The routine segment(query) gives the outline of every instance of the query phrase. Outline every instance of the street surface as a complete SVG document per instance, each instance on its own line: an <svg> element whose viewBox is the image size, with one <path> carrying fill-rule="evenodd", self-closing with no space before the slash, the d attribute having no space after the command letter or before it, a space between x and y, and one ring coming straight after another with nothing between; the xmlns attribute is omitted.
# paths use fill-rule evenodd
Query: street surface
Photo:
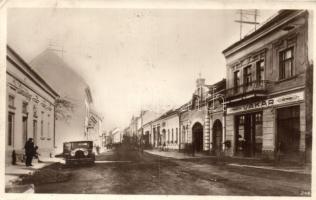
<svg viewBox="0 0 316 200"><path fill-rule="evenodd" d="M71 179L67 182L36 185L35 193L69 193L108 194L145 194L178 195L240 195L281 196L293 196L310 195L311 176L253 169L231 166L205 158L201 159L181 160L160 157L146 153L142 153L127 147L120 147L122 148L102 154L97 157L97 162L92 166L77 166L67 167L63 166L61 170L72 173Z"/></svg>

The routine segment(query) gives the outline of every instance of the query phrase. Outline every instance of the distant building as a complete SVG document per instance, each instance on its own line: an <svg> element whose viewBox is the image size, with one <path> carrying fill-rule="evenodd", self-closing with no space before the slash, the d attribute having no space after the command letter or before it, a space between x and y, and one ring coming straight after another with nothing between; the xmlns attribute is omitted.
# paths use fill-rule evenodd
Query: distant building
<svg viewBox="0 0 316 200"><path fill-rule="evenodd" d="M101 128L102 124L102 119L100 115L94 109L90 108L89 111L89 116L87 130L87 140L93 141L93 144L94 148L103 146L102 145L102 132Z"/></svg>
<svg viewBox="0 0 316 200"><path fill-rule="evenodd" d="M179 143L180 139L179 130L179 113L177 109L173 110L173 109L168 111L158 118L155 122L155 128L156 128L155 132L157 132L159 126L159 133L158 137L155 137L155 141L153 142L159 145L156 147L160 147L170 149L179 149Z"/></svg>
<svg viewBox="0 0 316 200"><path fill-rule="evenodd" d="M230 141L232 145L228 153L235 156L275 158L289 161L311 159L312 117L312 60L310 56L312 36L311 32L312 24L309 11L303 10L281 10L267 22L263 24L255 31L246 36L242 39L226 48L223 52L226 59L227 79L226 83L228 88L226 92L227 104L226 131L226 140Z"/></svg>
<svg viewBox="0 0 316 200"><path fill-rule="evenodd" d="M56 149L57 153L62 151L62 146L63 142L80 140L84 140L88 139L88 131L89 121L91 121L90 108L93 104L93 100L90 89L86 82L74 71L58 56L51 50L48 49L36 57L31 63L32 67L51 85L53 86L60 95L60 99L58 101L56 109L58 112L56 123Z"/></svg>
<svg viewBox="0 0 316 200"><path fill-rule="evenodd" d="M47 83L45 79L36 72L24 61L22 57L9 46L7 47L6 86L6 127L5 142L6 164L10 164L12 152L14 149L20 159L24 151L24 145L28 138L33 138L35 145L37 145L42 156L48 156L54 152L54 146L56 141L55 128L55 102L58 97L57 92Z"/></svg>
<svg viewBox="0 0 316 200"><path fill-rule="evenodd" d="M118 144L122 143L123 139L123 132L118 128L116 128L111 131L112 141L113 144Z"/></svg>
<svg viewBox="0 0 316 200"><path fill-rule="evenodd" d="M194 147L196 152L208 151L210 146L209 135L210 134L209 129L210 129L209 120L207 101L208 96L210 91L209 87L205 83L205 78L198 78L196 81L196 88L192 96L192 98L188 103L184 105L179 109L180 113L180 120L181 142L180 148L183 149L186 144L192 144L194 141Z"/></svg>

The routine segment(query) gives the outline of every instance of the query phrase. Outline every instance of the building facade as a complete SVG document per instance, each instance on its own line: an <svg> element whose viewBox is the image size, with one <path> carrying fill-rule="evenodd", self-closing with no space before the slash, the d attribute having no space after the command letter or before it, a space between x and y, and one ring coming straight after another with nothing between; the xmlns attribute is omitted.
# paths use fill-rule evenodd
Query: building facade
<svg viewBox="0 0 316 200"><path fill-rule="evenodd" d="M205 84L205 78L198 78L196 81L196 88L193 93L192 98L189 102L184 105L179 109L180 115L179 123L180 129L180 144L179 148L184 149L189 144L193 145L194 151L199 152L204 152L210 150L210 121L208 107L208 101L210 93L210 86Z"/></svg>
<svg viewBox="0 0 316 200"><path fill-rule="evenodd" d="M98 146L98 148L102 146L102 128L101 130L102 122L102 118L94 109L90 108L89 112L89 116L87 128L87 140L93 141L93 144L95 150Z"/></svg>
<svg viewBox="0 0 316 200"><path fill-rule="evenodd" d="M47 84L45 80L28 65L11 47L7 46L7 56L6 79L7 83L6 90L6 120L6 129L5 142L6 146L5 150L6 154L6 164L10 163L13 150L20 156L24 153L24 145L28 138L33 138L34 142L39 148L40 155L45 157L51 155L54 151L55 142L56 137L55 132L55 102L59 95Z"/></svg>
<svg viewBox="0 0 316 200"><path fill-rule="evenodd" d="M118 128L116 128L111 131L112 140L112 144L118 144L122 143L123 139L123 132Z"/></svg>
<svg viewBox="0 0 316 200"><path fill-rule="evenodd" d="M62 58L53 52L53 50L48 49L32 60L31 65L58 93L60 97L57 102L56 114L56 153L61 153L62 151L64 142L86 140L88 136L88 129L90 117L91 116L90 109L93 105L93 100L90 88L86 81L66 63L64 62Z"/></svg>
<svg viewBox="0 0 316 200"><path fill-rule="evenodd" d="M309 12L302 10L281 10L271 19L256 30L239 41L226 48L223 52L226 59L227 79L226 83L228 88L226 91L227 107L226 126L226 140L232 144L227 153L234 156L277 158L281 160L300 160L305 159L308 152L311 148L308 144L312 134L311 124L312 108L312 96L309 84L310 80L309 73L312 68L311 58L308 57L309 43L311 39L309 17Z"/></svg>
<svg viewBox="0 0 316 200"><path fill-rule="evenodd" d="M174 109L168 111L158 118L159 123L160 141L160 146L157 147L161 147L166 148L170 150L174 150L179 149L179 114L177 109L172 110ZM157 141L159 137L156 137ZM158 141L155 142L158 143Z"/></svg>

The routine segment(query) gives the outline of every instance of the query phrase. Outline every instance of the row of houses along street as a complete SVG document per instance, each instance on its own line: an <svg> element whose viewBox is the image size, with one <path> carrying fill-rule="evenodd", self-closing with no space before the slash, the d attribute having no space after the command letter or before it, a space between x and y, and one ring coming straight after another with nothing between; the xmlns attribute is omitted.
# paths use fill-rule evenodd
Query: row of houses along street
<svg viewBox="0 0 316 200"><path fill-rule="evenodd" d="M124 135L137 138L138 142L142 141L146 148L154 148L185 152L187 150L193 150L198 153L208 153L228 156L255 157L273 159L279 159L283 161L296 161L311 162L312 122L312 70L313 66L310 42L311 34L311 18L307 10L282 10L258 28L239 41L227 47L222 53L226 60L226 77L214 84L206 84L206 79L199 77L196 81L196 88L190 100L185 104L179 107L160 114L149 110L141 111L139 117L133 117L129 126L122 131L117 132L121 139L115 142L121 142Z"/></svg>

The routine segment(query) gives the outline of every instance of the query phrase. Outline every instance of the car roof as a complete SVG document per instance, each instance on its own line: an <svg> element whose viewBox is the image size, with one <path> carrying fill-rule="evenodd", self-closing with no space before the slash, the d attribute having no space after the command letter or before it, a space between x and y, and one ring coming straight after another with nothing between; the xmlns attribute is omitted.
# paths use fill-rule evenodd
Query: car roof
<svg viewBox="0 0 316 200"><path fill-rule="evenodd" d="M74 143L87 142L92 142L94 141L84 140L82 141L76 141L64 142L64 144L69 143Z"/></svg>

